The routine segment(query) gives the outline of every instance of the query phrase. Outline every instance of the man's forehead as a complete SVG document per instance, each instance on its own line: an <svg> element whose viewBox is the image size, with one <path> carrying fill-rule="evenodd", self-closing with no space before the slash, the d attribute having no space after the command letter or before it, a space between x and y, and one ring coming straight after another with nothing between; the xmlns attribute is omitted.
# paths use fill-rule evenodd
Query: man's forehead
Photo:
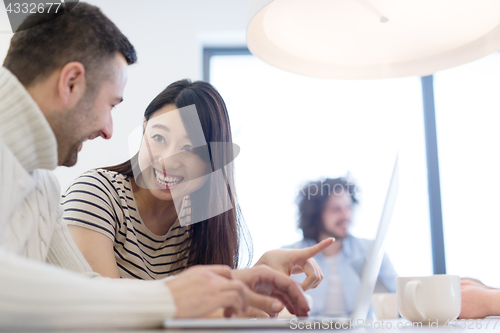
<svg viewBox="0 0 500 333"><path fill-rule="evenodd" d="M343 193L332 193L328 201L333 204L336 204L340 205L342 203L346 203L346 202L350 203L352 200L350 194L346 191L341 192Z"/></svg>
<svg viewBox="0 0 500 333"><path fill-rule="evenodd" d="M110 57L108 61L108 66L115 70L115 71L120 69L127 68L128 66L128 64L125 58L121 53L117 52L115 55Z"/></svg>
<svg viewBox="0 0 500 333"><path fill-rule="evenodd" d="M106 63L105 68L102 69L104 73L104 83L122 85L126 83L128 71L128 65L124 57L121 53L118 53L113 57Z"/></svg>
<svg viewBox="0 0 500 333"><path fill-rule="evenodd" d="M125 63L125 65L121 64L117 64L118 59L115 59L114 63L108 67L107 74L104 79L101 86L104 91L112 98L115 103L120 103L123 99L123 91L127 81L127 69L128 65ZM125 61L123 57L122 55L123 60Z"/></svg>

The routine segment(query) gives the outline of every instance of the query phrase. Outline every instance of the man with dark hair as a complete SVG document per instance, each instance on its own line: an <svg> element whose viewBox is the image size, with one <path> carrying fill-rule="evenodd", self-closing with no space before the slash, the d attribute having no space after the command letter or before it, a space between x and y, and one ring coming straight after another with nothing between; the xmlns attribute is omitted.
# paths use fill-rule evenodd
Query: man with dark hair
<svg viewBox="0 0 500 333"><path fill-rule="evenodd" d="M159 327L164 319L175 317L199 317L222 307L228 316L246 309L249 304L271 313L280 311L284 302L299 315L307 315L308 307L297 283L285 275L261 266L235 272L224 266L192 267L179 274L176 278L154 281L94 278L85 275L95 276L73 241L61 217L59 184L50 171L58 165L73 166L85 140L101 137L108 140L112 134L111 109L121 101L127 77L127 66L137 61L134 48L114 24L95 7L84 3L79 3L68 11L31 14L14 35L4 65L0 70L0 330L19 328L51 329L59 328L118 327ZM261 287L278 295L279 300L254 293L249 288Z"/></svg>
<svg viewBox="0 0 500 333"><path fill-rule="evenodd" d="M73 166L77 160L77 155L83 141L100 136L109 140L112 131L111 108L120 103L122 99L121 95L127 78L125 68L137 61L135 49L128 40L108 18L103 15L97 7L80 3L75 9L65 12L61 8L58 13L52 12L28 16L13 37L3 65L15 76L35 99L39 105L56 137L58 145L58 165ZM57 99L55 86L65 83L72 89L81 89L75 92L69 91L61 98L74 98L65 101L71 109L64 113L55 111L55 107L38 103L42 99L47 104L48 98Z"/></svg>
<svg viewBox="0 0 500 333"><path fill-rule="evenodd" d="M335 242L314 257L322 271L324 275L324 282L315 289L308 290L307 293L313 297L312 315L322 315L345 316L350 315L354 307L360 284L360 275L367 256L371 247L371 241L354 237L349 232L354 205L358 203L356 196L356 186L342 178L310 182L303 187L298 196L299 216L299 227L303 233L304 239L287 248L302 248L309 247L330 237L335 238ZM377 289L396 293L396 274L389 260L385 255L380 271Z"/></svg>

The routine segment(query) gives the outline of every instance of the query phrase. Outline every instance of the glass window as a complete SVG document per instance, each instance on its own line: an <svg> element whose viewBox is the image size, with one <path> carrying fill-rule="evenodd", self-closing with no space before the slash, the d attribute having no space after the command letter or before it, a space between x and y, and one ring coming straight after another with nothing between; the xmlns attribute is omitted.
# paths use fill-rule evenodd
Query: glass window
<svg viewBox="0 0 500 333"><path fill-rule="evenodd" d="M218 89L227 103L235 142L241 147L241 153L235 162L236 183L240 204L254 241L254 262L267 250L293 243L303 237L296 227L297 211L295 201L300 188L305 182L326 177L334 178L349 175L360 188L360 204L356 209L351 231L353 235L365 238L375 237L395 157L398 152L400 157L400 186L397 204L385 249L400 275L421 275L432 274L432 270L421 86L419 77L386 80L358 81L329 80L306 77L276 69L253 56L221 56L210 57L210 82Z"/></svg>
<svg viewBox="0 0 500 333"><path fill-rule="evenodd" d="M500 250L498 239L500 232L500 191L500 154L498 150L500 139L500 101L498 97L500 90L500 53L496 53L477 61L437 73L434 81L441 185L447 273L478 278L489 284L500 285L496 264Z"/></svg>

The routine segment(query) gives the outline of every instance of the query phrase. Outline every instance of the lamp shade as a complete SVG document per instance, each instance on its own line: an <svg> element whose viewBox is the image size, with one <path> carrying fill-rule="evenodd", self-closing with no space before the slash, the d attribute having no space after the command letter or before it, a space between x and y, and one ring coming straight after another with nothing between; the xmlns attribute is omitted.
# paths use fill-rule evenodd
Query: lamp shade
<svg viewBox="0 0 500 333"><path fill-rule="evenodd" d="M437 71L470 62L500 50L500 0L270 0L249 0L249 16L246 36L249 50L262 60L274 66L288 71L313 77L343 79L374 79L429 75Z"/></svg>

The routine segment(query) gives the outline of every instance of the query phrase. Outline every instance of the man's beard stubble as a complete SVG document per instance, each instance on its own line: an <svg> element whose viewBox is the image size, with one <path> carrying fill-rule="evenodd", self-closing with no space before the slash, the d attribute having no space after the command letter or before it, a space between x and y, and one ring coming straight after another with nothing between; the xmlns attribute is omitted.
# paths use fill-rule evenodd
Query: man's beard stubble
<svg viewBox="0 0 500 333"><path fill-rule="evenodd" d="M79 129L83 126L88 125L91 120L89 116L94 104L94 94L88 93L86 92L84 95L73 109L68 111L65 117L58 120L58 131L54 131L57 140L58 148L58 165L69 167L73 166L77 163L80 144L92 133L87 133L82 137L74 138L75 134L79 132Z"/></svg>
<svg viewBox="0 0 500 333"><path fill-rule="evenodd" d="M81 142L77 143L76 143L71 147L68 150L64 160L63 161L60 165L68 167L74 166L76 163L78 159L78 149L80 145Z"/></svg>
<svg viewBox="0 0 500 333"><path fill-rule="evenodd" d="M349 228L348 228L347 232L345 235L341 235L337 233L333 232L329 230L323 226L322 228L321 226L321 233L322 233L328 237L332 237L336 239L336 241L338 241L342 240L350 235ZM350 227L350 221L349 223L349 227Z"/></svg>

